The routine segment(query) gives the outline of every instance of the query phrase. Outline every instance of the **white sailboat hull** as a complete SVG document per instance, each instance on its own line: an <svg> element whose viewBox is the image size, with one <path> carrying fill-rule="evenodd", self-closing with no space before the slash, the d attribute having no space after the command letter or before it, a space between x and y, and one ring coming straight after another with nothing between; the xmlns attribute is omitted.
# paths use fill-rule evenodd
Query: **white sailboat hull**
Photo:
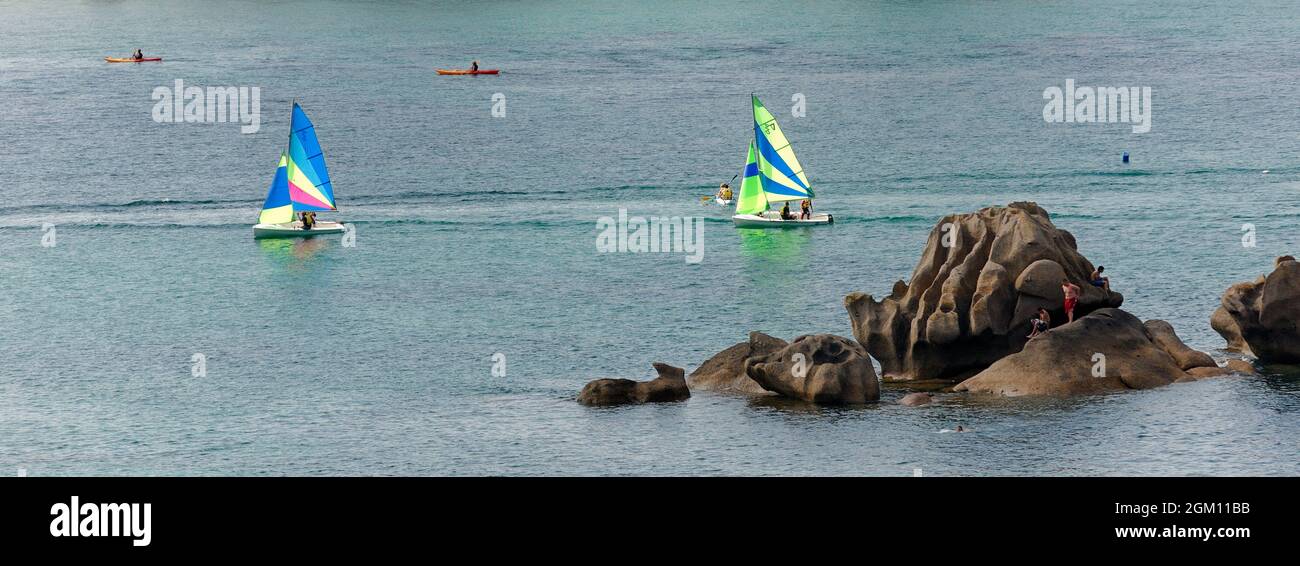
<svg viewBox="0 0 1300 566"><path fill-rule="evenodd" d="M284 238L307 237L342 233L346 230L342 224L329 221L317 221L311 230L304 230L301 221L296 221L291 223L272 224L266 223L256 224L253 228L255 239L268 238Z"/></svg>
<svg viewBox="0 0 1300 566"><path fill-rule="evenodd" d="M780 218L779 213L769 212L762 215L740 214L732 216L734 225L739 228L792 227L833 224L834 220L831 214L814 214L808 219L801 219L797 218L786 220Z"/></svg>

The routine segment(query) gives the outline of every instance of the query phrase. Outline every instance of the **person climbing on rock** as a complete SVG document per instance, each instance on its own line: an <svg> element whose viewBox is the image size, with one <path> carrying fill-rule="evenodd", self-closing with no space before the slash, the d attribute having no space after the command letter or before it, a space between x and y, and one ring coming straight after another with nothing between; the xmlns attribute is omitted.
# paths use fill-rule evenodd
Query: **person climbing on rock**
<svg viewBox="0 0 1300 566"><path fill-rule="evenodd" d="M1044 307L1039 307L1037 316L1031 320L1031 325L1032 329L1031 334L1027 336L1030 339L1036 338L1050 329L1050 314Z"/></svg>
<svg viewBox="0 0 1300 566"><path fill-rule="evenodd" d="M1067 279L1062 279L1062 290L1064 294L1064 307L1067 317L1067 323L1072 323L1074 316L1074 309L1077 304L1080 288L1072 283Z"/></svg>

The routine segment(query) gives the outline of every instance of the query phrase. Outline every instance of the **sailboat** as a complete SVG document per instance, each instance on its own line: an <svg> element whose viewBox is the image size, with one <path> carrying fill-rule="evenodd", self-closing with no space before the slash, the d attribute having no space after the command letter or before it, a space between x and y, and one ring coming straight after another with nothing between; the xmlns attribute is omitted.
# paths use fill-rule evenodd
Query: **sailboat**
<svg viewBox="0 0 1300 566"><path fill-rule="evenodd" d="M773 116L762 104L757 97L752 95L754 126L754 138L750 144L733 221L737 227L787 227L829 224L834 222L833 216L828 214L812 214L811 218L800 219L797 205L792 211L793 218L782 219L779 210L772 210L772 205L792 201L812 200L815 196L810 184L789 143Z"/></svg>
<svg viewBox="0 0 1300 566"><path fill-rule="evenodd" d="M254 238L289 238L342 233L346 228L338 222L318 221L309 229L305 229L301 220L295 220L298 212L336 211L334 196L323 154L314 131L314 126L295 100L292 110L289 144L282 152L277 169L260 214L258 222L254 227Z"/></svg>

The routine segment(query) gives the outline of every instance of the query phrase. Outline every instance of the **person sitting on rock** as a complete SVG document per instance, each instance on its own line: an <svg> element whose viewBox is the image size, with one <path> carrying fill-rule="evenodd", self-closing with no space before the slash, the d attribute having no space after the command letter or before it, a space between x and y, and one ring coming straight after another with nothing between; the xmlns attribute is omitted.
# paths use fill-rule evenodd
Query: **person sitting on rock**
<svg viewBox="0 0 1300 566"><path fill-rule="evenodd" d="M1095 271L1091 275L1091 285L1102 288L1107 291L1109 291L1109 284L1110 286L1109 278L1102 275L1104 271L1104 266L1098 266Z"/></svg>
<svg viewBox="0 0 1300 566"><path fill-rule="evenodd" d="M1032 331L1028 338L1032 339L1046 332L1050 327L1050 314L1044 307L1039 307L1037 316L1031 320Z"/></svg>
<svg viewBox="0 0 1300 566"><path fill-rule="evenodd" d="M1080 288L1076 285L1072 284L1068 279L1062 279L1062 290L1064 294L1064 307L1067 317L1067 323L1073 322L1074 314L1074 309L1077 304Z"/></svg>

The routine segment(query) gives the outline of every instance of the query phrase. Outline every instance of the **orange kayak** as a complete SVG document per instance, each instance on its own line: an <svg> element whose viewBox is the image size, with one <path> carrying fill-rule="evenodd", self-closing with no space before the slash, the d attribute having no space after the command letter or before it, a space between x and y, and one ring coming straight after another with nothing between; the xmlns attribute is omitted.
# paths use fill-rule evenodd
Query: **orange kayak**
<svg viewBox="0 0 1300 566"><path fill-rule="evenodd" d="M499 73L499 69L481 69L476 71L468 70L457 70L437 69L436 72L440 75L476 75L480 74L495 75Z"/></svg>
<svg viewBox="0 0 1300 566"><path fill-rule="evenodd" d="M124 58L104 57L105 61L111 63L127 63L150 62L162 62L162 57L148 57L140 59L128 58Z"/></svg>

